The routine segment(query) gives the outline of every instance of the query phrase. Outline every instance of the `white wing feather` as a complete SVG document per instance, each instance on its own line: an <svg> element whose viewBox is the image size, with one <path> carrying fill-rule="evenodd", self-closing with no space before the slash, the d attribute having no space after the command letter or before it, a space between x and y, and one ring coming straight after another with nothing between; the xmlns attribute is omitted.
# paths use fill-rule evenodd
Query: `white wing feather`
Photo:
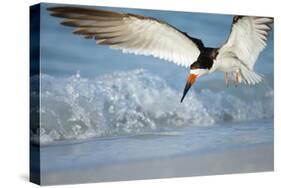
<svg viewBox="0 0 281 188"><path fill-rule="evenodd" d="M64 22L62 24L78 28L73 33L83 35L87 38L95 38L97 43L108 45L114 49L120 49L125 53L132 53L138 55L149 55L172 62L178 65L189 67L198 57L200 53L200 49L204 44L199 40L191 37L168 24L149 17L139 16L141 15L125 14L108 11L70 7L55 7L49 9L52 13L53 16L65 18Z"/></svg>
<svg viewBox="0 0 281 188"><path fill-rule="evenodd" d="M273 21L273 18L261 17L239 16L235 16L233 20L231 33L227 41L219 50L219 54L217 58L218 62L227 64L235 62L240 65L240 72L242 79L239 79L239 81L249 84L254 84L258 83L262 81L262 75L254 72L253 69L259 55L262 50L266 47L266 43L268 34L271 29L270 25Z"/></svg>
<svg viewBox="0 0 281 188"><path fill-rule="evenodd" d="M269 24L271 24L273 20L272 18L256 17L244 16L240 18L234 16L234 21L232 26L232 30L229 37L227 41L221 48L219 51L220 56L217 57L219 58L223 56L227 53L235 54L236 57L241 61L251 70L252 70L261 51L265 48L266 44L267 36L271 28Z"/></svg>

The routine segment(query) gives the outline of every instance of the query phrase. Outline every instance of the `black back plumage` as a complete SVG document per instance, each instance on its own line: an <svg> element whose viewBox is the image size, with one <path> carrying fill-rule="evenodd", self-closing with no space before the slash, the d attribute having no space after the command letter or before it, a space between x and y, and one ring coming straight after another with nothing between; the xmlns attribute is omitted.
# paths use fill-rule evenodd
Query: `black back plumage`
<svg viewBox="0 0 281 188"><path fill-rule="evenodd" d="M214 60L218 54L218 48L205 48L205 47L201 49L201 52L199 56L198 57L197 61L195 61L192 65L191 63L190 69L211 69L212 66L214 62Z"/></svg>

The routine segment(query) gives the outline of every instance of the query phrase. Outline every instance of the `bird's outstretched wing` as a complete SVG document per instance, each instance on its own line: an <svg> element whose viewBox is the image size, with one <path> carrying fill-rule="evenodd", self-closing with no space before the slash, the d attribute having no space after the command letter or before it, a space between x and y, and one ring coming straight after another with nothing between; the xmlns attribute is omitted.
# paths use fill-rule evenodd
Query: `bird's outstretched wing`
<svg viewBox="0 0 281 188"><path fill-rule="evenodd" d="M145 17L140 15L120 13L110 11L72 7L53 7L47 9L50 11L52 16L60 17L64 18L62 24L68 26L76 27L73 34L78 34L90 39L94 37L98 44L110 45L109 46L114 49L120 49L125 53L131 53L143 55L151 55L155 57L176 63L176 64L188 67L196 60L200 53L200 49L204 46L201 40L191 37L187 34L180 31L174 27L168 24L149 17Z"/></svg>
<svg viewBox="0 0 281 188"><path fill-rule="evenodd" d="M252 70L257 59L261 51L265 48L268 34L271 29L271 25L273 22L273 18L265 17L238 16L234 16L232 25L231 32L227 41L221 48L219 51L222 56L226 53L232 53L238 57L240 61L241 61L251 70Z"/></svg>
<svg viewBox="0 0 281 188"><path fill-rule="evenodd" d="M221 63L228 63L228 61L234 61L234 59L240 63L242 63L244 68L240 71L242 78L240 81L243 81L248 84L254 84L259 82L262 80L262 76L252 71L258 57L261 51L265 48L268 34L271 29L271 25L273 22L273 18L265 17L238 16L234 16L231 31L228 40L222 46L219 50L219 54L217 58Z"/></svg>

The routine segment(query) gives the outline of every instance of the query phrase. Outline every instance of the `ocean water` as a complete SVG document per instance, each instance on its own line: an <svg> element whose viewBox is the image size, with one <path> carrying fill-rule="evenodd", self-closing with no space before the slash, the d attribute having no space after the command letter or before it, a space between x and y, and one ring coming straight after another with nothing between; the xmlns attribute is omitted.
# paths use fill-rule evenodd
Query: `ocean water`
<svg viewBox="0 0 281 188"><path fill-rule="evenodd" d="M69 77L54 77L46 74L41 75L40 128L31 129L31 138L35 147L40 142L40 157L42 184L57 184L120 180L182 176L261 171L273 170L273 159L273 141L273 97L272 80L265 81L257 87L246 87L242 86L226 88L223 84L218 88L213 87L207 88L213 81L207 81L189 93L184 103L180 103L181 92L171 86L163 79L142 68L134 71L118 72L93 78L84 78L78 73ZM266 150L249 152L251 148L264 146ZM207 160L203 157L214 160L201 167L201 162ZM146 168L150 168L151 164L155 166L151 172L146 175ZM31 79L32 83L38 83L38 75ZM137 168L125 165L140 164ZM117 169L118 173L112 168L121 164ZM239 153L228 153L238 149ZM218 156L207 156L211 154L218 154ZM162 163L169 166L163 168ZM221 167L213 166L220 163ZM175 159L181 158L180 163ZM38 97L36 93L31 93ZM158 166L154 161L158 161ZM179 171L184 166L188 166Z"/></svg>
<svg viewBox="0 0 281 188"><path fill-rule="evenodd" d="M232 80L230 87L226 88L224 74L217 73L200 78L190 90L183 103L180 103L188 69L150 57L146 57L123 54L103 46L95 45L94 41L81 38L72 34L72 29L58 24L62 20L49 16L46 8L52 5L43 4L41 16L41 56L40 93L30 92L34 99L38 99L40 94L40 109L31 107L31 111L40 113L40 128L31 127L31 133L32 147L37 147L40 142L41 162L41 174L46 177L53 176L60 179L47 178L46 184L59 183L64 183L72 179L76 182L99 181L106 180L106 174L115 173L111 168L102 178L91 179L93 174L98 173L102 174L101 168L119 164L130 164L142 161L149 161L169 159L167 163L172 165L177 164L172 160L180 157L187 157L196 158L207 153L218 153L222 151L239 150L238 155L220 155L233 161L238 170L224 170L231 161L226 163L216 172L203 173L215 167L200 167L201 159L195 163L201 171L196 175L238 172L239 169L247 171L267 170L273 168L273 151L265 152L261 151L253 154L255 158L246 159L248 149L262 146L273 147L274 90L273 85L273 33L269 35L268 45L259 57L255 70L265 76L262 83L254 86L239 85L236 89ZM230 27L232 16L224 15L174 12L128 9L116 9L112 10L142 14L162 19L195 37L200 37L207 46L218 46L226 40ZM124 179L139 170L141 179L147 172L135 167L129 167L123 178ZM31 84L37 85L40 77L35 75L31 77ZM177 174L173 172L170 174L183 175L192 170L187 168ZM194 159L178 163L179 167L189 163ZM70 171L76 171L76 176L66 176ZM91 171L85 176L80 174L86 170ZM161 174L161 164L158 168L156 174ZM264 163L266 168L255 168ZM216 164L220 163L214 158L211 163ZM64 174L57 177L58 172ZM253 166L246 165L253 162ZM83 177L90 177L84 181Z"/></svg>
<svg viewBox="0 0 281 188"><path fill-rule="evenodd" d="M273 144L273 133L272 120L268 120L248 122L246 123L235 123L228 125L217 125L210 127L187 127L178 129L174 129L137 134L125 136L117 136L96 138L74 143L66 141L51 145L41 147L41 164L42 172L47 174L52 172L82 169L86 170L90 168L95 169L101 166L108 166L121 163L129 163L146 160L158 160L180 156L190 155L236 148L246 148L252 146L269 144Z"/></svg>
<svg viewBox="0 0 281 188"><path fill-rule="evenodd" d="M251 87L227 88L221 83L222 88L212 90L202 85L202 88L192 89L182 105L179 101L182 92L170 87L165 80L152 74L145 70L136 70L128 72L119 72L108 75L101 76L94 79L84 78L78 73L72 76L63 78L57 78L47 75L41 75L40 113L41 117L40 122L40 128L32 130L32 140L37 143L40 137L40 144L47 144L58 141L65 140L81 140L90 138L120 136L127 135L142 134L148 132L166 131L166 130L190 127L212 127L219 124L229 124L252 121L256 121L273 118L273 89L270 87L271 83L264 82L257 87ZM38 81L38 77L33 77L34 84ZM207 81L206 85L210 85Z"/></svg>
<svg viewBox="0 0 281 188"><path fill-rule="evenodd" d="M155 167L156 171L147 178L192 175L206 175L211 174L273 170L273 151L267 147L273 147L273 96L272 82L264 82L258 87L225 87L210 89L204 86L212 84L207 82L189 93L184 103L180 103L181 92L170 86L162 79L145 70L141 70L118 72L109 75L105 75L92 79L82 77L79 73L69 77L58 78L47 75L41 75L41 88L40 129L33 129L31 137L35 148L40 139L40 156L41 172L44 184L70 183L138 179L144 177L145 170L135 167L130 167L124 172L124 166L118 167L123 176L116 178L116 173L111 169L104 174L104 168L120 165L138 164L144 162L168 160L165 164L171 165L164 170L168 175L161 173L161 164ZM218 170L212 171L215 167L209 164L205 168L199 167L203 159L191 163L186 157L193 160L210 153L224 152L217 157L211 163L223 165ZM182 171L177 171L174 159L185 157L178 167L190 163L198 165L191 170L187 168ZM265 146L267 150L260 152L248 153L249 148ZM247 147L246 153L232 155L228 153L238 148L239 152ZM232 166L228 169L221 161L229 160ZM261 158L247 159L247 155ZM38 77L33 77L32 82L38 82ZM151 164L144 164L148 169ZM216 159L225 156L220 161ZM135 175L136 171L140 174Z"/></svg>

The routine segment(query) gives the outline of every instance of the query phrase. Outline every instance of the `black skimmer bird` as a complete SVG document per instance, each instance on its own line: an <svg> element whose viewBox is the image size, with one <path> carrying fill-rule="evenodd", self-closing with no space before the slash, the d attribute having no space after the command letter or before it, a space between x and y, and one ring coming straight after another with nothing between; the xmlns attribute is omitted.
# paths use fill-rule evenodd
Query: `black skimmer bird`
<svg viewBox="0 0 281 188"><path fill-rule="evenodd" d="M48 9L52 16L64 18L62 24L68 26L75 27L74 34L82 35L87 39L95 39L97 44L108 45L113 49L119 49L126 53L132 53L138 55L149 55L172 62L176 64L190 68L190 72L188 76L181 101L182 102L186 94L198 77L217 71L221 71L226 73L226 84L229 85L229 73L233 73L235 77L235 86L242 82L246 84L253 85L262 81L262 75L254 72L253 68L260 53L265 48L268 34L271 29L271 25L273 22L273 18L265 17L241 16L234 16L229 37L219 48L215 48L205 47L203 43L200 39L195 38L165 22L153 18L140 15L103 10L73 7L53 7Z"/></svg>

